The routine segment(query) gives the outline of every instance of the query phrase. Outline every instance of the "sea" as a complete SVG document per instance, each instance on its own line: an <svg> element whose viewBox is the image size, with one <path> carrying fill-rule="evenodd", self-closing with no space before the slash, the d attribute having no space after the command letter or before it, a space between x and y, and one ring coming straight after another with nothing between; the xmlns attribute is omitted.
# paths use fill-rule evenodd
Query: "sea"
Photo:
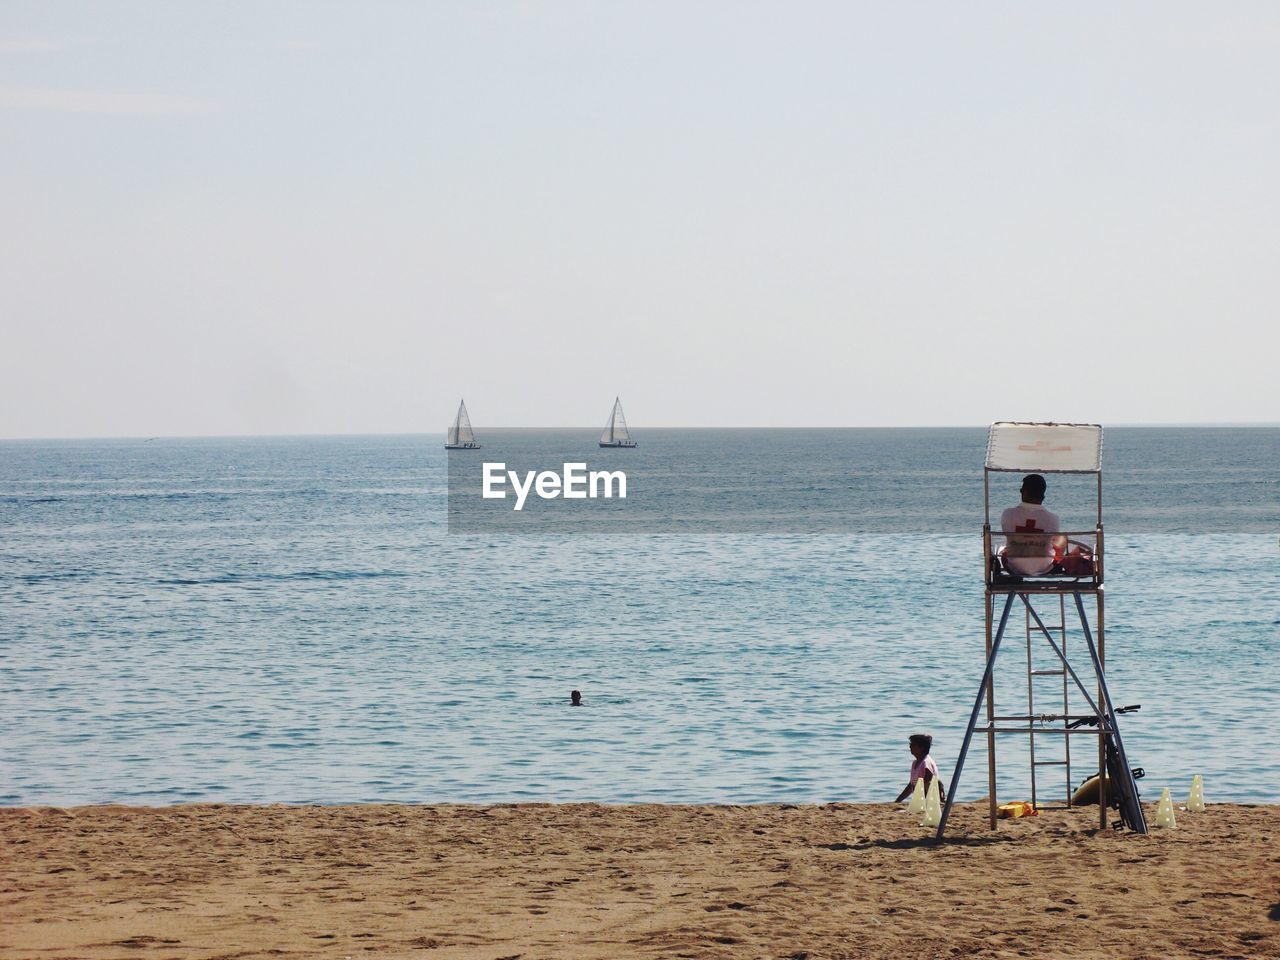
<svg viewBox="0 0 1280 960"><path fill-rule="evenodd" d="M632 467L636 524L451 528L451 463L441 435L0 441L0 805L215 802L556 802L803 803L891 801L908 780L908 735L928 732L944 779L950 780L984 665L984 429L852 430L637 430L635 451L597 451L591 431L481 431L482 450L460 455L528 464L570 456ZM1280 802L1280 754L1272 740L1280 705L1280 428L1109 428L1102 476L1106 559L1105 655L1115 704L1141 706L1119 719L1126 749L1148 800L1168 785L1180 797L1202 773L1208 801ZM1028 674L1057 664L1017 607L995 670L997 713L1063 712L1063 677ZM1037 799L1049 803L1096 770L1096 738L1039 733L1034 740ZM1031 798L1031 742L1013 733L996 739L1000 799ZM1093 478L1051 476L1048 502L1072 529L1094 528ZM1068 659L1088 680L1091 668L1073 602L1036 601L1047 623L1065 622ZM975 738L958 792L963 800L987 795L986 737ZM1017 501L1017 477L997 476L991 486L993 510ZM1067 711L1086 712L1082 697L1068 688ZM643 481L661 475L661 497ZM609 508L628 517L632 499Z"/></svg>

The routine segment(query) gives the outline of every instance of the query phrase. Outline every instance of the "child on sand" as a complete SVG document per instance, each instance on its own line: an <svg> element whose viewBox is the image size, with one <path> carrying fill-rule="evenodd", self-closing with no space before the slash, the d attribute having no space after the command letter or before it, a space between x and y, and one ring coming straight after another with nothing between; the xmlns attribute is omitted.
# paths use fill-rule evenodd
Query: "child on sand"
<svg viewBox="0 0 1280 960"><path fill-rule="evenodd" d="M907 785L898 796L895 802L903 802L913 791L917 780L923 775L925 789L928 790L933 779L938 778L940 801L945 802L945 787L939 775L936 764L929 754L932 743L931 734L914 734L909 737L910 750L914 758L910 771L910 779Z"/></svg>

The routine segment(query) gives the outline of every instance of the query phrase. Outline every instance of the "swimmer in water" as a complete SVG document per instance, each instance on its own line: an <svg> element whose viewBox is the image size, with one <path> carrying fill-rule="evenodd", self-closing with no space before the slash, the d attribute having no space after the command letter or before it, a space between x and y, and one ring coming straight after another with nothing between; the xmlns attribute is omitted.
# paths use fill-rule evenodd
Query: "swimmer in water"
<svg viewBox="0 0 1280 960"><path fill-rule="evenodd" d="M575 689L571 691L571 706L582 706L582 696L580 691Z"/></svg>

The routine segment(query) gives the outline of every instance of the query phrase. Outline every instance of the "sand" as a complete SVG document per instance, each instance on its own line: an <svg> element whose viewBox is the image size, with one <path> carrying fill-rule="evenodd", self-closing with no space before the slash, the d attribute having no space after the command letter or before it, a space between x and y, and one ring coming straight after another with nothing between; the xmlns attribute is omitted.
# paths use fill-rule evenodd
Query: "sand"
<svg viewBox="0 0 1280 960"><path fill-rule="evenodd" d="M1202 815L1181 814L1177 830L1144 837L1096 829L1096 810L1053 813L987 830L982 808L965 804L952 813L955 841L934 849L914 819L890 805L824 806L374 805L335 807L193 805L161 808L0 809L0 958L417 957L425 960L670 957L745 958L1010 957L1065 958L1280 957L1280 806L1211 805Z"/></svg>

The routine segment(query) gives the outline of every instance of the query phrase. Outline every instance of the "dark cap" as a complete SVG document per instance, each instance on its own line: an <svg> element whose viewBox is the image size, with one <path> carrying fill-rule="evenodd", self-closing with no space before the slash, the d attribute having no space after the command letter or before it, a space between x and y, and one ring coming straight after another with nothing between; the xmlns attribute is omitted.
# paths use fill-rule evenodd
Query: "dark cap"
<svg viewBox="0 0 1280 960"><path fill-rule="evenodd" d="M1033 498L1039 500L1043 500L1047 487L1046 479L1041 474L1029 474L1024 477L1021 488L1022 493L1029 495Z"/></svg>

